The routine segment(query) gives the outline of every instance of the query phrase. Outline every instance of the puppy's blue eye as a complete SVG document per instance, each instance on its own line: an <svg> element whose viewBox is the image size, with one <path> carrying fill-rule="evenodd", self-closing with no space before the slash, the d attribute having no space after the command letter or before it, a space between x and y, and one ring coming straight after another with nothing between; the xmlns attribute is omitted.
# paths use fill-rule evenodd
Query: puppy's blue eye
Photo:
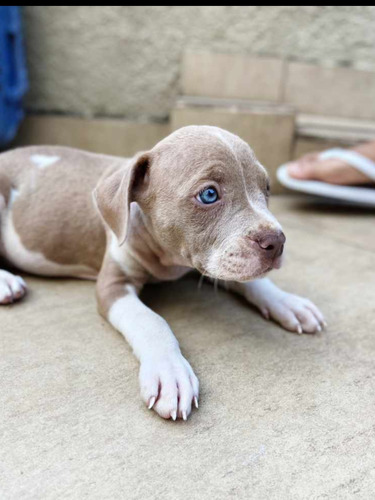
<svg viewBox="0 0 375 500"><path fill-rule="evenodd" d="M218 194L217 190L213 187L208 187L199 193L198 197L199 201L200 201L205 204L211 204L217 201L219 197Z"/></svg>

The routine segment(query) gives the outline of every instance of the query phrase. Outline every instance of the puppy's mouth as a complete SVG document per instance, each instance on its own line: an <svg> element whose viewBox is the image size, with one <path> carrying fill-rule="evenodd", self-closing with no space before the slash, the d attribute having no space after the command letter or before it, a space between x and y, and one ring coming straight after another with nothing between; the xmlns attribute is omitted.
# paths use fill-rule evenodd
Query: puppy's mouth
<svg viewBox="0 0 375 500"><path fill-rule="evenodd" d="M271 267L270 270L275 269L280 269L282 267L283 259L283 255L282 253L279 255L274 259Z"/></svg>
<svg viewBox="0 0 375 500"><path fill-rule="evenodd" d="M245 257L242 253L241 258L234 258L222 259L219 266L214 271L211 269L197 268L200 273L211 278L220 280L244 282L262 278L266 276L270 271L281 268L282 264L282 253L273 259L254 259L254 255Z"/></svg>

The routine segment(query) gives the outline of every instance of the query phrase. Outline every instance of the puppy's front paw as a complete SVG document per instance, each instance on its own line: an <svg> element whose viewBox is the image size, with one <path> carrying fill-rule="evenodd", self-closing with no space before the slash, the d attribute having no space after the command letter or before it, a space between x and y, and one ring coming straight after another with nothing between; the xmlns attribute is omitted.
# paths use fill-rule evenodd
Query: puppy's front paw
<svg viewBox="0 0 375 500"><path fill-rule="evenodd" d="M26 284L20 276L16 276L4 270L0 270L0 305L4 305L12 303L20 299L25 295L27 288Z"/></svg>
<svg viewBox="0 0 375 500"><path fill-rule="evenodd" d="M305 333L313 333L320 332L326 325L323 315L319 310L310 300L288 293L280 291L278 294L271 297L258 306L261 312L266 319L272 318L286 329L300 334Z"/></svg>
<svg viewBox="0 0 375 500"><path fill-rule="evenodd" d="M186 420L191 412L192 404L198 407L199 382L190 365L178 350L172 353L150 357L142 361L139 376L142 397L149 409L153 408L160 416L166 419L172 418L175 421L177 417Z"/></svg>

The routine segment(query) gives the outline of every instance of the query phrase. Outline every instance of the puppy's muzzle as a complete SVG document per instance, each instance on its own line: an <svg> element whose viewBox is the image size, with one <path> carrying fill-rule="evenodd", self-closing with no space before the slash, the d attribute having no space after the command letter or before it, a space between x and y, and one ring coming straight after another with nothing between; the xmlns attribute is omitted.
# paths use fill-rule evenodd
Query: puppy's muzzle
<svg viewBox="0 0 375 500"><path fill-rule="evenodd" d="M270 232L260 233L251 239L257 245L260 250L262 255L268 259L273 260L281 256L283 252L284 246L286 239L284 234L282 231Z"/></svg>

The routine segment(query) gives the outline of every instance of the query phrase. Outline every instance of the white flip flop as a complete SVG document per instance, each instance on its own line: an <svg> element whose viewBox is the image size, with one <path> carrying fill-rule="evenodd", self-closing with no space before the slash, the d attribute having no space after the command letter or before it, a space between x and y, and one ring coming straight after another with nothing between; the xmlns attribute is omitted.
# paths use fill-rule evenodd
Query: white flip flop
<svg viewBox="0 0 375 500"><path fill-rule="evenodd" d="M336 185L314 180L302 180L291 177L287 170L288 164L284 164L277 169L277 177L280 183L290 189L310 194L339 200L369 207L375 207L375 188L367 187ZM356 152L339 148L334 148L324 151L319 155L319 159L329 159L333 158L342 160L363 173L369 178L369 182L375 181L375 162Z"/></svg>

